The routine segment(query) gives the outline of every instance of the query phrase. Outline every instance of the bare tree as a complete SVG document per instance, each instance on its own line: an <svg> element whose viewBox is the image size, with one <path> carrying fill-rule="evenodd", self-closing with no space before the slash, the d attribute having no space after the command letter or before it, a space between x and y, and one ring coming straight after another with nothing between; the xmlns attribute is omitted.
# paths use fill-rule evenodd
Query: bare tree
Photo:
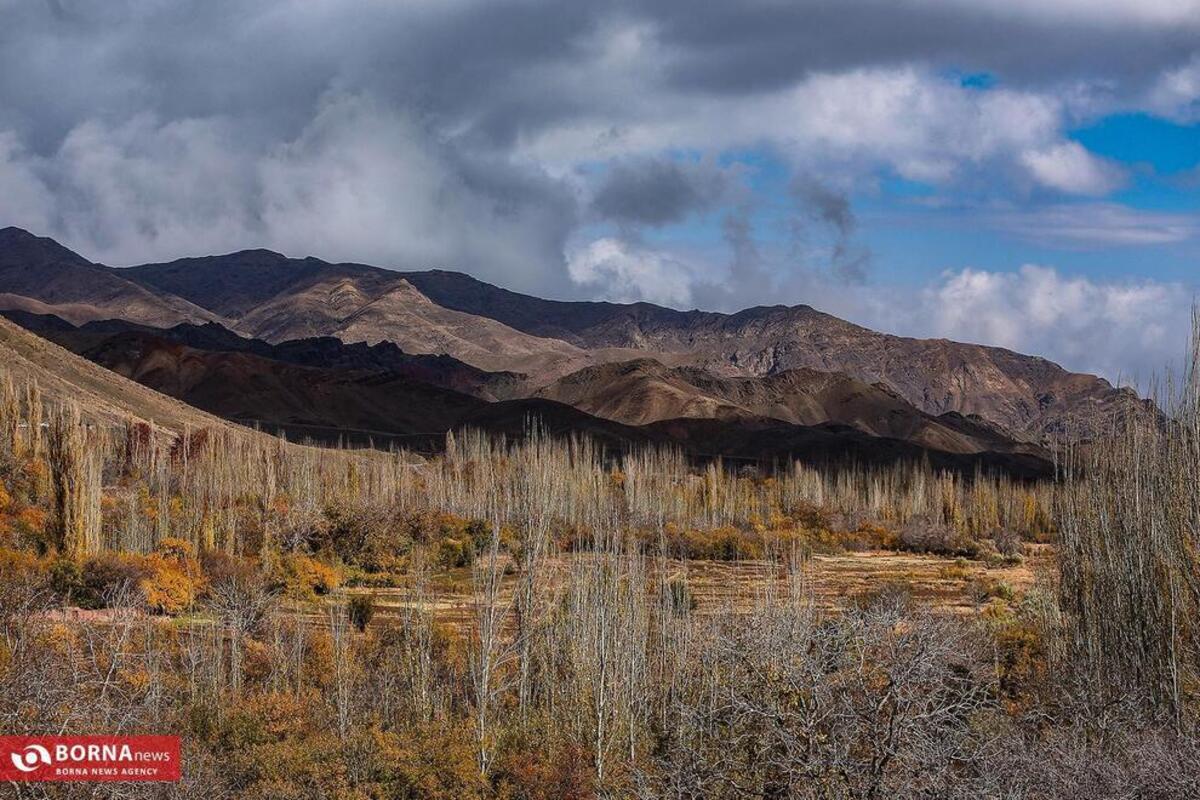
<svg viewBox="0 0 1200 800"><path fill-rule="evenodd" d="M234 695L241 695L243 682L243 651L245 638L258 629L264 620L275 606L278 597L268 588L261 574L248 571L236 571L217 582L210 590L209 608L225 628L229 646L230 688Z"/></svg>
<svg viewBox="0 0 1200 800"><path fill-rule="evenodd" d="M339 738L345 740L350 730L352 722L352 707L354 687L354 665L352 649L352 634L346 605L341 602L330 603L327 609L331 647L331 656L333 673L331 677L332 689L332 699Z"/></svg>
<svg viewBox="0 0 1200 800"><path fill-rule="evenodd" d="M475 705L475 733L478 764L481 775L489 775L493 754L493 713L508 677L505 673L513 657L511 643L505 641L504 625L510 611L512 597L505 599L502 590L503 567L500 557L500 525L494 523L488 552L473 564L474 630L469 649L469 663L472 693Z"/></svg>

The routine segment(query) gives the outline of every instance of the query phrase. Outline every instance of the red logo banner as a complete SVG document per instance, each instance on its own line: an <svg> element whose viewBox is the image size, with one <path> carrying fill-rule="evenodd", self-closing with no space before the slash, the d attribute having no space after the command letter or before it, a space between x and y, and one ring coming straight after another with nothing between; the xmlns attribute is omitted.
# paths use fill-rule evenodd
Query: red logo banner
<svg viewBox="0 0 1200 800"><path fill-rule="evenodd" d="M0 736L0 781L38 782L45 781L83 781L94 782L139 781L178 781L181 777L181 739L176 736Z"/></svg>

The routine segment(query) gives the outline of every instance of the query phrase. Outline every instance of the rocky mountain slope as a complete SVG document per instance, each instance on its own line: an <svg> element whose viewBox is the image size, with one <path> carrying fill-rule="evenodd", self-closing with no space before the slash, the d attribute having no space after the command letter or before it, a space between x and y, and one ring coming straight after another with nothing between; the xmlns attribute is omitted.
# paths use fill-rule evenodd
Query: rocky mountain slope
<svg viewBox="0 0 1200 800"><path fill-rule="evenodd" d="M257 250L139 267L121 271L140 284L199 305L228 320L228 324L241 333L271 342L332 335L346 342L392 342L409 353L447 354L486 370L565 372L593 361L586 351L558 339L531 335L491 319L449 309L433 303L396 272L354 264L330 264L314 259L290 259L269 251Z"/></svg>
<svg viewBox="0 0 1200 800"><path fill-rule="evenodd" d="M128 349L120 340L136 334L149 334L153 339L211 353L243 353L292 365L366 372L383 372L491 401L516 397L526 377L516 373L484 371L445 355L407 354L390 341L368 346L365 342L346 344L335 337L320 337L287 341L277 344L242 336L214 322L198 325L184 323L168 328L157 328L115 319L89 322L78 327L54 315L35 314L14 310L0 313L20 325L85 356Z"/></svg>
<svg viewBox="0 0 1200 800"><path fill-rule="evenodd" d="M978 465L1032 477L1049 473L1047 453L994 434L981 424L950 415L934 421L886 392L891 412L879 415L880 389L859 385L846 377L820 373L779 376L778 384L803 386L810 396L785 389L774 408L751 379L716 379L697 369L668 369L649 361L595 369L627 370L639 379L695 380L692 391L725 392L726 398L743 402L718 418L665 418L659 413L649 425L621 421L610 407L597 414L545 397L492 402L425 382L380 366L395 357L387 346L345 345L327 338L274 345L240 337L214 324L155 329L120 321L93 322L77 327L59 318L4 312L43 336L65 344L108 370L109 382L129 378L156 391L232 421L290 435L291 439L397 446L424 451L437 450L446 432L471 427L520 438L534 423L554 434L587 434L614 451L651 444L675 446L694 456L766 461L795 458L815 463L851 459L860 464L926 458L945 467L973 471ZM59 351L61 365L75 370L80 359ZM321 352L330 355L325 366L305 366L300 359L319 363ZM400 355L401 365L428 358ZM775 412L786 420L763 415L755 411ZM565 387L586 377L578 374Z"/></svg>
<svg viewBox="0 0 1200 800"><path fill-rule="evenodd" d="M290 364L243 352L211 352L188 347L145 333L127 333L112 337L84 354L87 358L143 385L227 419L272 430L284 430L293 436L336 441L342 435L360 440L375 436L387 441L406 435L438 439L463 415L486 405L486 401L387 372L327 369Z"/></svg>
<svg viewBox="0 0 1200 800"><path fill-rule="evenodd" d="M833 425L946 453L1015 452L1047 435L1076 427L1085 431L1134 396L1094 376L1073 374L1046 360L997 348L939 340L912 339L875 332L804 306L755 307L733 314L675 310L652 305L552 301L514 293L450 271L398 272L357 264L335 264L256 250L120 269L94 264L51 241L11 228L0 231L0 310L57 317L97 332L98 320L122 320L146 326L171 345L205 353L204 361L238 373L261 371L294 380L307 373L278 366L382 374L488 401L530 398L569 405L592 418L643 429L673 421L717 420L740 430ZM192 351L179 364L195 364L201 357Z"/></svg>
<svg viewBox="0 0 1200 800"><path fill-rule="evenodd" d="M548 301L498 289L456 272L407 273L405 278L433 301L452 309L493 319L533 335L556 336L588 351L617 348L665 355L670 361L702 367L720 376L767 376L795 368L839 372L864 382L884 384L917 408L930 414L957 413L977 416L1029 437L1087 426L1132 398L1132 392L1115 388L1105 379L1070 372L1045 359L999 348L934 339L914 339L875 332L805 306L754 307L732 314L675 310L644 303L626 304Z"/></svg>
<svg viewBox="0 0 1200 800"><path fill-rule="evenodd" d="M872 436L904 440L931 449L956 453L1017 451L1023 447L978 417L973 419L951 412L936 417L918 410L886 386L868 384L840 373L798 369L774 373L761 378L723 378L694 367L670 368L650 359L585 368L539 390L538 396L556 400L601 417L639 426L674 419L737 420L744 424L760 421L759 428L784 423L803 426L832 424L850 427Z"/></svg>
<svg viewBox="0 0 1200 800"><path fill-rule="evenodd" d="M215 315L178 297L143 285L109 268L94 264L50 239L37 237L15 228L0 229L0 309L19 309L36 313L51 313L76 323L115 317L152 325L167 325L185 321L202 322L216 319Z"/></svg>
<svg viewBox="0 0 1200 800"><path fill-rule="evenodd" d="M35 381L50 402L69 401L78 403L90 419L122 424L131 417L175 433L203 428L231 428L224 420L120 376L24 329L6 319L0 318L0 368L21 382Z"/></svg>

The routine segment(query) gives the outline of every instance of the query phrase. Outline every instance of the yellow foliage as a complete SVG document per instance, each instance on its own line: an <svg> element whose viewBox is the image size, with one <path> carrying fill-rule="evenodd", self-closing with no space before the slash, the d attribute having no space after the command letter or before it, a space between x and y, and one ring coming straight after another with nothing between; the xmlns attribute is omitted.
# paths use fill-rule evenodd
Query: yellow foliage
<svg viewBox="0 0 1200 800"><path fill-rule="evenodd" d="M39 508L31 506L23 509L16 515L15 520L16 527L24 533L31 535L41 534L45 532L48 519L46 512Z"/></svg>
<svg viewBox="0 0 1200 800"><path fill-rule="evenodd" d="M195 548L191 543L183 539L172 537L168 537L161 540L156 548L157 552L165 557L181 562L195 558L196 553Z"/></svg>
<svg viewBox="0 0 1200 800"><path fill-rule="evenodd" d="M194 602L200 586L199 571L195 569L188 572L188 562L167 557L159 552L143 557L144 576L139 582L139 586L149 607L158 613L176 615L188 609Z"/></svg>
<svg viewBox="0 0 1200 800"><path fill-rule="evenodd" d="M294 599L305 600L312 600L336 590L342 583L341 571L332 566L307 556L291 555L282 559L278 565L279 578L285 588L285 594Z"/></svg>
<svg viewBox="0 0 1200 800"><path fill-rule="evenodd" d="M432 800L452 800L492 796L485 781L480 777L470 737L450 724L433 722L400 731L376 733L375 740L380 751L380 759L394 787L407 789L405 796L428 798Z"/></svg>
<svg viewBox="0 0 1200 800"><path fill-rule="evenodd" d="M6 588L13 587L36 579L41 570L41 564L34 556L27 552L4 548L0 548L0 582Z"/></svg>

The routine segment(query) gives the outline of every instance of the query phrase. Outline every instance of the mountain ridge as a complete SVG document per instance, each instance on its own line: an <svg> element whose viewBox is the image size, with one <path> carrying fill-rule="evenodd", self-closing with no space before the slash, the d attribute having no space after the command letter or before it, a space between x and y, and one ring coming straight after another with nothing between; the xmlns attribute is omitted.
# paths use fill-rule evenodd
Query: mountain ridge
<svg viewBox="0 0 1200 800"><path fill-rule="evenodd" d="M695 368L717 379L763 379L796 370L839 373L863 384L882 386L931 418L950 413L976 417L1030 442L1074 430L1085 432L1136 395L1095 376L1072 373L1046 359L982 345L896 336L871 330L804 305L757 306L730 314L698 310L682 311L644 303L546 300L500 288L461 273L439 270L401 272L360 264L335 264L313 258L295 259L262 249L123 268L95 265L54 242L12 228L0 233L0 249L11 248L0 260L0 307L61 316L73 322L117 317L163 329L181 323L216 323L242 334L276 344L296 339L333 336L346 343L392 342L409 354L447 355L483 372L521 374L521 383L507 397L544 396L562 379L580 371L649 357L668 368ZM67 263L77 279L69 294L31 285L28 265L22 274L18 263L39 264L39 259ZM572 397L578 408L594 407L596 398ZM700 392L692 400L703 406L703 388L690 384Z"/></svg>

